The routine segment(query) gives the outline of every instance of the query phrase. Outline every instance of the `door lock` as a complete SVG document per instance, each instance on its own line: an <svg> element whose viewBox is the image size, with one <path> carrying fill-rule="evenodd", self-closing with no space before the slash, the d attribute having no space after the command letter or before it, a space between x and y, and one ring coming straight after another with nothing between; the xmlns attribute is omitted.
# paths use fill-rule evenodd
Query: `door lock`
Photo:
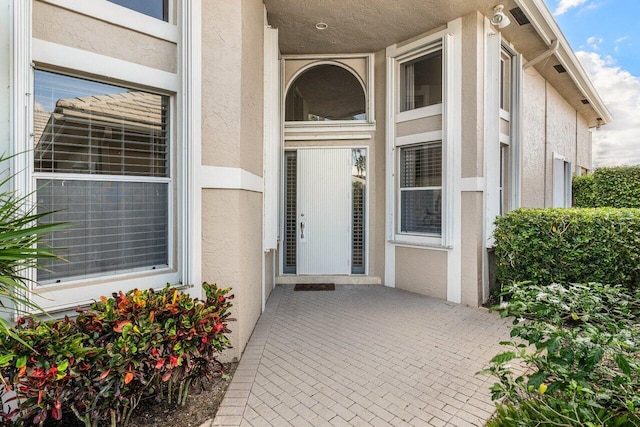
<svg viewBox="0 0 640 427"><path fill-rule="evenodd" d="M300 239L304 239L304 234L305 222L300 222Z"/></svg>

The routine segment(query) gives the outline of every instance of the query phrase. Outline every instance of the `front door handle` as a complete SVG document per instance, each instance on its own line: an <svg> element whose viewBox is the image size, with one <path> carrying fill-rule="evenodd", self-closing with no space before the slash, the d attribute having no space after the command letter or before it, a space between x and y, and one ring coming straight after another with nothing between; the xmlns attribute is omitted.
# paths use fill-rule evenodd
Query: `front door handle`
<svg viewBox="0 0 640 427"><path fill-rule="evenodd" d="M305 222L300 222L300 238L303 239L304 239L304 234Z"/></svg>

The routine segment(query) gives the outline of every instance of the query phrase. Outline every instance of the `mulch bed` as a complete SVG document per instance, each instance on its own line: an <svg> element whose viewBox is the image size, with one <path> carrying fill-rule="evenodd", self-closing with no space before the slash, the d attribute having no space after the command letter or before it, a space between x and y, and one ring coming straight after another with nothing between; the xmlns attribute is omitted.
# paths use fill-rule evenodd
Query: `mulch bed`
<svg viewBox="0 0 640 427"><path fill-rule="evenodd" d="M237 363L225 363L225 378L217 377L210 380L204 380L201 387L197 385L193 387L184 406L169 405L156 402L152 399L141 402L131 419L128 427L198 427L208 420L213 419L222 400L237 366ZM45 423L45 427L84 427L83 423L78 420L73 413L65 413L62 420L57 422L50 420Z"/></svg>

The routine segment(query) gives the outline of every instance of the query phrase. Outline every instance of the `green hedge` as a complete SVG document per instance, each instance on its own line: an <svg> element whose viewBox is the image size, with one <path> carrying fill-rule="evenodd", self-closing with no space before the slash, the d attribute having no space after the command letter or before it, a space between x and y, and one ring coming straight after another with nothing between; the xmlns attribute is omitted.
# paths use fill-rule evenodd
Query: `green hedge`
<svg viewBox="0 0 640 427"><path fill-rule="evenodd" d="M588 208L597 207L597 199L595 191L595 185L594 174L578 176L573 178L572 188L573 200L573 204L575 207Z"/></svg>
<svg viewBox="0 0 640 427"><path fill-rule="evenodd" d="M519 209L497 219L494 235L496 248L497 280L503 284L527 281L540 284L561 283L582 283L595 282L638 286L640 282L640 209L621 209L600 208L596 209Z"/></svg>
<svg viewBox="0 0 640 427"><path fill-rule="evenodd" d="M597 169L593 174L574 178L573 187L574 202L576 207L604 207L627 208L640 208L640 165L636 166L628 166L604 168Z"/></svg>

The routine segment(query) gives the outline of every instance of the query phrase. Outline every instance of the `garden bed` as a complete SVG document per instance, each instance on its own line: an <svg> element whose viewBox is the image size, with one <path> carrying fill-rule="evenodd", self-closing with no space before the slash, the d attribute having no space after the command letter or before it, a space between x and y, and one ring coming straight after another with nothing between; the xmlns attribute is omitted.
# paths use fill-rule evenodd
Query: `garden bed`
<svg viewBox="0 0 640 427"><path fill-rule="evenodd" d="M214 418L219 406L230 383L237 366L236 362L224 364L225 376L219 376L210 380L203 380L203 387L196 386L187 399L185 405L168 404L150 399L142 402L132 417L128 427L199 427L206 421ZM84 427L83 423L76 419L73 413L67 413L61 421L52 420L44 425L47 427Z"/></svg>

